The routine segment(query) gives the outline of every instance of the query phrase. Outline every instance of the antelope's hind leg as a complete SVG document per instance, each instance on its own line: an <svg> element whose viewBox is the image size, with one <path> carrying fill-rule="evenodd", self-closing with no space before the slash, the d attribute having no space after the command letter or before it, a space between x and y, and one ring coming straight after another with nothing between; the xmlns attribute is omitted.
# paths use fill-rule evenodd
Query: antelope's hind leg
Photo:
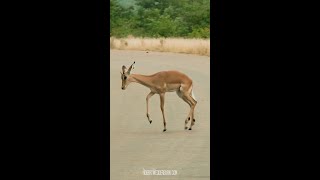
<svg viewBox="0 0 320 180"><path fill-rule="evenodd" d="M191 102L191 110L190 108L191 116L191 120L192 118L191 124L189 128L189 130L192 130L192 126L195 124L194 111L195 107L197 103L196 99L195 101L189 94L185 96L187 97L186 98Z"/></svg>
<svg viewBox="0 0 320 180"><path fill-rule="evenodd" d="M192 118L191 113L192 113L191 108L192 104L191 103L188 99L189 98L185 97L181 91L177 91L178 96L183 100L190 106L190 110L188 115L185 121L185 128L184 126L185 130L188 129L187 125L191 118Z"/></svg>
<svg viewBox="0 0 320 180"><path fill-rule="evenodd" d="M163 121L164 127L163 132L167 131L166 130L166 124L164 112L164 105L165 99L165 95L166 94L162 93L160 95L160 106L162 113L163 117Z"/></svg>
<svg viewBox="0 0 320 180"><path fill-rule="evenodd" d="M189 104L190 108L189 113L185 121L185 129L188 129L187 125L188 123L192 118L192 104L188 99L187 97L183 96L183 100Z"/></svg>

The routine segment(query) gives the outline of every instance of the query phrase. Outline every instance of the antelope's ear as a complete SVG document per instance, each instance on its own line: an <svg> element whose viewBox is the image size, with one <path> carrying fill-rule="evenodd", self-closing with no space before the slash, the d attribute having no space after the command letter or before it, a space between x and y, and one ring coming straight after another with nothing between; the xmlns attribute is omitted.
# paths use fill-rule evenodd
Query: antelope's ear
<svg viewBox="0 0 320 180"><path fill-rule="evenodd" d="M125 73L126 68L123 64L122 69L123 73Z"/></svg>
<svg viewBox="0 0 320 180"><path fill-rule="evenodd" d="M134 62L129 68L128 72L130 75L131 70L135 68L134 67L135 61Z"/></svg>

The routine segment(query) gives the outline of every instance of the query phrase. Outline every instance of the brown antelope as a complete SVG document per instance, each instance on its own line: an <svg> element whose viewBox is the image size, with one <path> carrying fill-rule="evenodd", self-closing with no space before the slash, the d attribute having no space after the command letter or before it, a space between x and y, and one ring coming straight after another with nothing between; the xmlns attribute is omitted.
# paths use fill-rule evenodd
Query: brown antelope
<svg viewBox="0 0 320 180"><path fill-rule="evenodd" d="M150 118L148 104L149 99L155 94L160 94L160 106L162 113L163 118L164 130L162 131L166 131L166 122L164 112L165 92L171 92L176 91L179 97L185 101L190 106L190 110L187 118L185 121L185 129L187 129L187 124L192 118L191 124L188 130L192 130L192 126L193 126L195 122L194 115L194 110L197 103L196 99L193 93L193 83L191 79L186 75L180 72L176 71L163 71L150 75L131 74L131 71L134 67L135 61L128 69L124 66L122 66L121 78L122 80L122 90L125 90L128 85L132 82L139 83L149 88L150 88L151 92L146 96L147 111L146 115L151 125L152 119Z"/></svg>

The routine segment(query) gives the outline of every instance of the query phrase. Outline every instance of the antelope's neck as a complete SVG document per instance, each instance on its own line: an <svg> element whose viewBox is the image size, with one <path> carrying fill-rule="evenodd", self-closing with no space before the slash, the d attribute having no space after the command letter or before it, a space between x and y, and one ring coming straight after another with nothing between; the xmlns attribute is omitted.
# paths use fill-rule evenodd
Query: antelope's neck
<svg viewBox="0 0 320 180"><path fill-rule="evenodd" d="M149 88L152 87L153 83L152 85L152 77L144 75L138 74L133 74L131 75L132 79L132 82L135 82L143 85Z"/></svg>

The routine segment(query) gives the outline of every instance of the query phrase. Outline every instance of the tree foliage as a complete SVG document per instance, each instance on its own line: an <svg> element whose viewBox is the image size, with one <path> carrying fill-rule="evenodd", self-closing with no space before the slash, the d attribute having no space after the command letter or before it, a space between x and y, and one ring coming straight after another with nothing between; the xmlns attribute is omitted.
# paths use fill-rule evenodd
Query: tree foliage
<svg viewBox="0 0 320 180"><path fill-rule="evenodd" d="M129 35L140 37L177 37L200 38L210 38L210 0L131 0L129 4L135 4L125 6L118 1L120 0L110 0L110 28L111 36L120 37L125 37Z"/></svg>

